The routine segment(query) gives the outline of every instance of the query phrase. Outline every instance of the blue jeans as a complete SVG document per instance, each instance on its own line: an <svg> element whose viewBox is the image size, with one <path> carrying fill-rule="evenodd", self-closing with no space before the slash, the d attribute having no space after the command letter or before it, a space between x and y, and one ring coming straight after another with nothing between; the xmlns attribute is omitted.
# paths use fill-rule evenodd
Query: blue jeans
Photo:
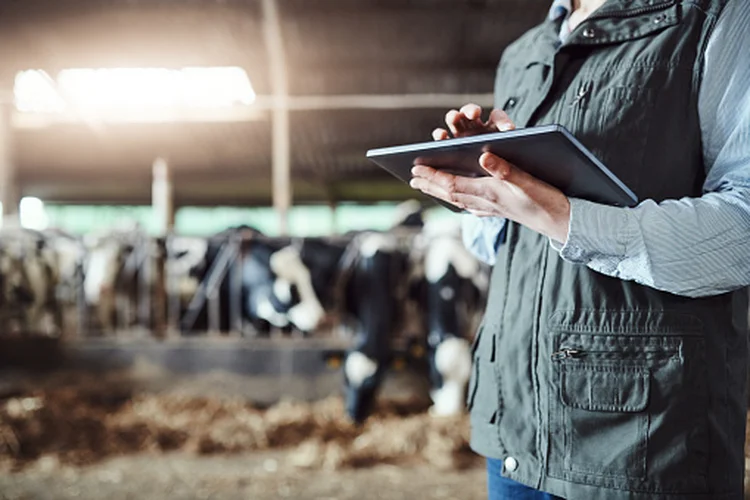
<svg viewBox="0 0 750 500"><path fill-rule="evenodd" d="M503 465L503 461L487 458L488 488L488 500L564 500L559 497L533 489L507 478L502 476Z"/></svg>

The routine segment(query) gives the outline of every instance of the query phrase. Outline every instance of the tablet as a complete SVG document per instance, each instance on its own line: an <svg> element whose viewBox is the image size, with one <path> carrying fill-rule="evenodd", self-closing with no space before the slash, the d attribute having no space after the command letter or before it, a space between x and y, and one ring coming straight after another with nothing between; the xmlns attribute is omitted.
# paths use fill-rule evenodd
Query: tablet
<svg viewBox="0 0 750 500"><path fill-rule="evenodd" d="M457 175L476 177L489 175L478 164L479 157L487 150L507 160L535 177L556 187L568 196L616 206L635 206L638 202L636 195L610 171L565 128L559 125L548 125L502 132L368 150L366 157L407 184L412 177L410 170L414 164L422 164ZM436 200L454 211L461 211L453 205Z"/></svg>

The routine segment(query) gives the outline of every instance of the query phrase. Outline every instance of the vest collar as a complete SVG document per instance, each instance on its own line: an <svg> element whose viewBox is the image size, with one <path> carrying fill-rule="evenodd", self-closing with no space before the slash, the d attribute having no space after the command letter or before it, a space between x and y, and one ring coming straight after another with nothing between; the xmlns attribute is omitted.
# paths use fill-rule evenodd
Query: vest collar
<svg viewBox="0 0 750 500"><path fill-rule="evenodd" d="M611 16L619 17L624 16L637 15L642 12L648 12L668 7L675 4L677 0L608 0L596 11L588 19Z"/></svg>
<svg viewBox="0 0 750 500"><path fill-rule="evenodd" d="M563 46L577 45L601 45L625 42L654 34L679 23L680 11L677 4L677 0L620 0L606 2L599 11L595 12L578 26L570 35Z"/></svg>
<svg viewBox="0 0 750 500"><path fill-rule="evenodd" d="M676 0L609 0L573 30L561 47L576 46L593 46L624 42L640 38L658 32L679 22L679 11ZM551 16L541 27L533 44L534 50L528 57L529 65L538 64L552 65L557 50L560 46L559 35L563 17L553 18Z"/></svg>

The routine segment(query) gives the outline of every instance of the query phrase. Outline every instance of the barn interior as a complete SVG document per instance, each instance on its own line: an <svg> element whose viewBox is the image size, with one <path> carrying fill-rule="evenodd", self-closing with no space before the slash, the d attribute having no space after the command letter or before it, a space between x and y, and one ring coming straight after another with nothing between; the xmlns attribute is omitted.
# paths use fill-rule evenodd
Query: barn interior
<svg viewBox="0 0 750 500"><path fill-rule="evenodd" d="M309 499L487 498L484 463L468 448L469 423L463 404L466 379L456 379L460 403L444 391L449 379L435 376L435 352L447 343L432 306L451 307L450 322L459 355L467 355L486 295L489 267L474 259L463 276L454 262L444 263L454 293L447 299L424 275L425 262L443 254L461 255L460 217L420 195L364 157L368 149L429 140L448 110L470 102L491 108L496 67L503 48L545 17L550 0L3 0L0 4L0 414L0 499L198 498Z"/></svg>

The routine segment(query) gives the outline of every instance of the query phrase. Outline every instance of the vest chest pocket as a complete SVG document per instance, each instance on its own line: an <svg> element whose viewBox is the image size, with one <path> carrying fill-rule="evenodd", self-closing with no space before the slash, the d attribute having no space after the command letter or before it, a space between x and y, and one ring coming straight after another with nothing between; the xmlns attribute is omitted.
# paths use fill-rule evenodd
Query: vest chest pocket
<svg viewBox="0 0 750 500"><path fill-rule="evenodd" d="M549 474L571 481L642 492L700 493L706 490L708 441L707 437L705 365L703 361L703 338L696 336L592 335L559 333L551 360Z"/></svg>
<svg viewBox="0 0 750 500"><path fill-rule="evenodd" d="M583 105L586 109L581 134L593 153L632 190L639 192L642 178L647 178L643 170L649 168L646 148L652 122L655 103L654 92L638 79L634 81L593 82L591 91Z"/></svg>

